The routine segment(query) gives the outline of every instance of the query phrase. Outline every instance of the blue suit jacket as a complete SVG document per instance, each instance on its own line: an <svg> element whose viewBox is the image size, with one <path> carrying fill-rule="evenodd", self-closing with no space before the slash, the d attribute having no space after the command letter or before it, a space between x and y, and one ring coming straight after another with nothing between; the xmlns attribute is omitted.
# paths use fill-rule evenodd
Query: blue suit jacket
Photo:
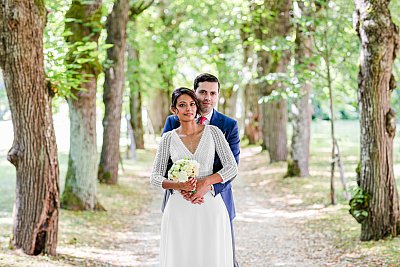
<svg viewBox="0 0 400 267"><path fill-rule="evenodd" d="M236 121L219 112L214 110L210 123L210 124L218 127L223 133L229 145L232 152L237 163L239 163L239 159L240 149L239 144L240 140L239 135L238 126ZM235 209L231 186L231 180L224 183L213 184L214 190L216 195L220 194L227 208L229 214L230 220L234 219L236 214ZM170 131L179 127L180 125L177 116L170 115L167 119L163 129L163 133ZM216 152L213 167L213 173L215 173L222 169L222 164ZM165 190L164 200L162 206L162 211L163 211L170 195L172 190ZM168 171L172 165L171 159L169 159L167 170ZM165 177L168 176L166 172Z"/></svg>

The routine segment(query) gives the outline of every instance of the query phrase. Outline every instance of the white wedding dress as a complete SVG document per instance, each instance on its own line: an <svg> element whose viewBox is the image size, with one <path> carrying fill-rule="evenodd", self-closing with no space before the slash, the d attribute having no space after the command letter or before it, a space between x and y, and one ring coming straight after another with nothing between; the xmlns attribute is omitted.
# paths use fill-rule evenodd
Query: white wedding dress
<svg viewBox="0 0 400 267"><path fill-rule="evenodd" d="M165 267L233 267L233 261L232 240L229 215L220 194L214 197L210 190L204 197L204 203L200 205L193 204L183 198L179 192L174 192L169 198L163 214L161 228L161 237L160 266ZM161 186L169 156L173 162L186 157L200 162L200 170L199 177L204 177L212 174L215 152L217 152L223 165L223 169L219 172L224 182L233 178L237 175L237 166L228 144L220 130L214 126L206 125L195 153L191 153L182 142L175 130L164 134L159 147L150 179L153 185Z"/></svg>

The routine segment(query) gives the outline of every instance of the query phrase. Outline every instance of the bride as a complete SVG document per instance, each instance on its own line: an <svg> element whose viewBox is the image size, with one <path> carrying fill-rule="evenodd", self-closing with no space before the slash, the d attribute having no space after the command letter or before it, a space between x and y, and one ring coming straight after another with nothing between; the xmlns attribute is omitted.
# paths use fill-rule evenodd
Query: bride
<svg viewBox="0 0 400 267"><path fill-rule="evenodd" d="M228 212L220 194L214 197L211 185L228 181L236 176L238 171L236 161L222 132L216 126L199 124L195 121L199 114L199 103L193 90L181 87L175 90L172 95L171 111L179 118L180 127L164 134L159 145L150 178L151 185L174 190L164 210L161 226L160 267L233 267L231 226ZM201 163L198 177L190 179L186 182L177 182L166 179L165 175L169 158L174 162L180 159L187 158ZM204 202L199 205L193 204L185 199L181 193L195 191L197 180L201 180L210 187L210 191L204 196ZM213 164L216 152L223 163L223 169L213 174Z"/></svg>

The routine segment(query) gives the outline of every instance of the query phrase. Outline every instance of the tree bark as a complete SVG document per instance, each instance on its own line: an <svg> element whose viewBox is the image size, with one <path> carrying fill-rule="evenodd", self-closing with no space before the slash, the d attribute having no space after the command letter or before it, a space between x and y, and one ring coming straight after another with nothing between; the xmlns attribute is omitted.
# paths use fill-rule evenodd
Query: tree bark
<svg viewBox="0 0 400 267"><path fill-rule="evenodd" d="M144 149L144 130L142 120L142 94L140 90L131 93L130 101L130 105L131 115L130 122L133 132L135 140L136 148L139 149Z"/></svg>
<svg viewBox="0 0 400 267"><path fill-rule="evenodd" d="M305 79L299 91L298 98L294 99L291 111L293 131L290 154L290 158L288 161L288 167L286 176L290 177L293 176L297 176L302 177L309 176L309 154L310 138L311 116L310 94L311 90L311 84ZM311 70L313 66L305 61L311 57L311 50L312 42L311 37L304 34L304 29L299 25L296 26L296 38L295 45L296 43L295 56L296 63L300 68L303 73L307 69ZM302 1L299 5L302 12L302 16L309 16L310 12L307 11Z"/></svg>
<svg viewBox="0 0 400 267"><path fill-rule="evenodd" d="M392 21L389 8L390 1L355 0L356 10L355 26L361 42L360 67L358 82L358 97L360 110L361 144L361 156L360 185L364 192L369 198L367 218L362 222L361 233L361 240L377 240L389 235L396 236L399 225L399 207L398 196L393 169L393 140L395 133L395 121L394 112L390 107L390 99L392 90L396 87L392 73L392 68L396 53L400 45L400 39L398 29Z"/></svg>
<svg viewBox="0 0 400 267"><path fill-rule="evenodd" d="M76 98L69 98L68 101L70 112L70 148L69 159L64 191L62 195L61 204L62 208L74 210L89 210L102 209L101 205L97 202L96 192L97 182L97 155L96 132L96 99L97 77L101 70L101 66L96 57L93 61L81 64L80 73L83 81L80 86L84 90L72 90ZM96 0L89 3L83 4L78 0L74 0L69 10L66 15L67 18L77 19L66 24L65 28L73 33L71 36L67 37L67 42L73 44L79 42L85 42L85 38L89 37L89 41L97 43L101 28L100 24L101 14L101 0ZM76 46L68 54L68 61L72 62L77 61Z"/></svg>
<svg viewBox="0 0 400 267"><path fill-rule="evenodd" d="M107 33L106 44L113 44L113 46L107 50L107 59L112 61L111 65L105 68L105 78L103 100L105 107L105 114L103 120L103 141L100 161L98 173L98 178L101 183L116 184L118 180L118 164L120 156L119 148L122 102L122 98L124 89L125 77L124 78L125 68L126 36L126 31L128 19L129 7L129 0L117 0L114 4L112 12L108 16L106 25Z"/></svg>
<svg viewBox="0 0 400 267"><path fill-rule="evenodd" d="M46 11L44 1L15 1L3 1L0 7L0 34L1 38L0 49L0 67L3 71L6 90L11 111L14 131L14 139L13 144L8 154L8 159L16 168L16 199L14 215L13 237L12 242L15 247L23 250L26 254L33 255L44 253L52 255L56 255L59 211L59 171L56 142L52 119L52 99L53 93L47 85L45 80L43 48L43 32L46 22Z"/></svg>
<svg viewBox="0 0 400 267"><path fill-rule="evenodd" d="M288 152L287 149L287 137L286 128L288 119L287 112L283 112L283 110L287 110L287 100L280 98L269 102L265 104L266 111L265 115L270 120L267 120L268 138L269 144L268 144L270 159L271 162L286 161Z"/></svg>
<svg viewBox="0 0 400 267"><path fill-rule="evenodd" d="M154 132L154 134L159 135L162 133L162 128L163 130L164 123L167 117L170 113L169 106L170 108L170 95L168 91L161 89L157 89L152 93L150 105L149 115Z"/></svg>

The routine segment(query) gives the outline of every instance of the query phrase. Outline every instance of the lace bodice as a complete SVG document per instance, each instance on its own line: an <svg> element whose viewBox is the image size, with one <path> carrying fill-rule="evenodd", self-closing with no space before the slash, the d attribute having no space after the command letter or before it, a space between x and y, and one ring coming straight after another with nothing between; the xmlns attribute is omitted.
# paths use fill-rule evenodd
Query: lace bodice
<svg viewBox="0 0 400 267"><path fill-rule="evenodd" d="M224 167L218 172L223 180L223 183L235 177L238 171L236 162L228 144L221 130L215 126L210 125L206 125L198 145L195 152L191 153L185 146L176 132L176 130L173 130L164 134L159 145L154 162L153 169L150 178L151 185L161 187L163 180L168 177L165 177L168 160L170 158L174 162L180 159L187 158L198 161L200 164L199 177L204 177L213 174L213 165L216 151Z"/></svg>

